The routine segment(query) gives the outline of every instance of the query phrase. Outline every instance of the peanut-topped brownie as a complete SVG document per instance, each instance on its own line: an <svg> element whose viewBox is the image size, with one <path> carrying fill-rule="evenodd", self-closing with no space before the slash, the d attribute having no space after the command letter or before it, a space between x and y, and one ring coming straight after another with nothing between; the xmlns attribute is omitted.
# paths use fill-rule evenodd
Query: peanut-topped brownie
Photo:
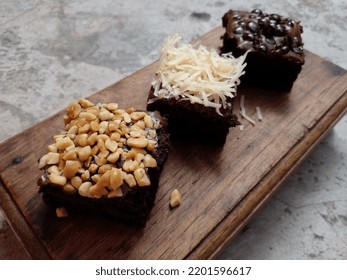
<svg viewBox="0 0 347 280"><path fill-rule="evenodd" d="M290 90L293 84L301 70L304 63L304 56L303 43L301 35L303 29L300 23L289 18L276 14L267 14L258 9L251 12L236 11L230 10L223 16L222 20L225 31L223 38L222 54L231 52L236 57L240 56L249 51L246 60L246 73L241 79L243 85L248 84L286 90Z"/></svg>
<svg viewBox="0 0 347 280"><path fill-rule="evenodd" d="M42 156L39 161L39 168L45 170L38 182L40 191L46 204L57 208L57 216L65 216L69 211L90 212L104 214L115 217L123 222L143 226L153 205L158 186L159 177L169 150L169 136L166 131L167 121L157 112L149 112L137 111L132 108L124 109L119 109L117 103L100 104L96 105L86 99L80 98L78 102L74 102L67 106L64 119L65 125L64 131L53 137L54 143L48 146L48 153Z"/></svg>
<svg viewBox="0 0 347 280"><path fill-rule="evenodd" d="M170 134L183 139L192 138L213 144L220 144L224 143L230 127L238 125L237 117L232 112L233 101L236 94L239 78L244 72L244 55L237 59L228 54L221 57L214 49L208 50L205 46L199 45L194 45L182 43L180 36L175 35L167 39L162 50L159 64L159 68L155 75L149 95L147 106L147 110L158 110L163 115L168 118Z"/></svg>

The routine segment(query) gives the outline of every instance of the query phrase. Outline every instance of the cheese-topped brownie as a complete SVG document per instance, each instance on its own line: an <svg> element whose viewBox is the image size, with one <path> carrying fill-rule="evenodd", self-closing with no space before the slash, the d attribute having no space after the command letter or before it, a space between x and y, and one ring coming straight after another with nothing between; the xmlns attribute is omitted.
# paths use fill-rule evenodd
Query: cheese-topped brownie
<svg viewBox="0 0 347 280"><path fill-rule="evenodd" d="M220 144L224 143L230 127L238 125L237 117L232 112L233 101L236 94L239 78L244 72L244 56L236 59L229 54L220 56L215 49L208 50L205 46L188 44L182 43L180 36L175 35L167 39L162 50L159 64L159 68L155 75L149 95L147 106L147 110L158 110L163 115L168 118L170 135L185 139L192 138L205 142L216 144Z"/></svg>
<svg viewBox="0 0 347 280"><path fill-rule="evenodd" d="M43 195L43 200L49 205L59 209L67 209L67 211L92 212L115 217L123 222L138 225L144 225L155 200L160 175L170 147L168 134L166 130L167 122L158 112L149 112L137 111L132 108L120 109L116 103L102 104L96 105L86 99L81 98L67 106L64 119L65 125L64 131L53 137L54 143L48 146L48 153L42 156L39 161L39 168L45 170L38 182L40 191Z"/></svg>
<svg viewBox="0 0 347 280"><path fill-rule="evenodd" d="M301 35L303 29L300 23L289 18L276 14L267 14L258 9L251 12L237 11L230 10L223 16L222 20L225 31L223 38L222 54L232 52L233 55L237 57L242 55L249 51L246 60L246 73L241 79L243 85L247 84L287 90L291 89L293 83L296 79L301 70L304 63L304 54L303 43Z"/></svg>

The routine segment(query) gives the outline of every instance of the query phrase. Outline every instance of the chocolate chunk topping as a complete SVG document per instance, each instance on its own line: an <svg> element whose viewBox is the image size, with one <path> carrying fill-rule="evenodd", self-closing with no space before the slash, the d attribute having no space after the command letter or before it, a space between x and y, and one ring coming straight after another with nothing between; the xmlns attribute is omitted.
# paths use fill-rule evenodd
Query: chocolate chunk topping
<svg viewBox="0 0 347 280"><path fill-rule="evenodd" d="M253 32L256 32L258 28L258 24L252 21L248 23L248 25L249 29Z"/></svg>
<svg viewBox="0 0 347 280"><path fill-rule="evenodd" d="M242 27L241 26L237 26L239 27L236 27L234 31L236 33L234 34L238 34L242 35L244 31Z"/></svg>
<svg viewBox="0 0 347 280"><path fill-rule="evenodd" d="M225 40L232 39L236 39L240 48L245 50L249 48L251 43L251 49L265 53L269 53L285 55L299 55L303 53L303 45L300 34L304 31L300 23L288 18L280 16L279 14L267 14L258 9L254 9L251 13L247 12L233 11L231 10L223 16L223 24L226 28Z"/></svg>
<svg viewBox="0 0 347 280"><path fill-rule="evenodd" d="M277 25L276 26L274 31L274 35L277 36L283 36L285 33L286 29L284 25L279 24Z"/></svg>
<svg viewBox="0 0 347 280"><path fill-rule="evenodd" d="M272 45L276 44L276 42L274 38L272 37L267 37L265 40L266 42Z"/></svg>
<svg viewBox="0 0 347 280"><path fill-rule="evenodd" d="M254 9L251 13L259 15L263 14L261 13L263 12L259 9Z"/></svg>
<svg viewBox="0 0 347 280"><path fill-rule="evenodd" d="M245 31L242 37L243 39L248 41L252 41L254 40L254 36L251 32L247 31Z"/></svg>
<svg viewBox="0 0 347 280"><path fill-rule="evenodd" d="M280 23L281 21L281 16L277 14L271 14L269 17L269 19L275 22L276 23Z"/></svg>

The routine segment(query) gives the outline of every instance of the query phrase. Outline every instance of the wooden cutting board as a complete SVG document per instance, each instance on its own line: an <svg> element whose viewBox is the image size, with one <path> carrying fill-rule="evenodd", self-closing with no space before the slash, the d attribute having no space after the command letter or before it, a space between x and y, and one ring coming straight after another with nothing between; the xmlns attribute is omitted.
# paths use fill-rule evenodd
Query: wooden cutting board
<svg viewBox="0 0 347 280"><path fill-rule="evenodd" d="M255 106L260 106L264 119L254 126L241 119L246 128L243 132L238 128L231 129L226 144L218 149L196 143L172 142L172 149L162 174L155 207L145 228L136 228L122 225L113 220L80 215L72 215L64 219L55 218L55 211L46 207L41 200L36 182L41 173L38 169L37 159L45 153L52 136L63 128L63 111L0 144L0 172L1 176L0 191L0 203L10 224L32 258L39 259L202 259L212 258L232 239L274 192L283 181L325 134L347 111L347 74L345 70L307 51L305 65L290 93L248 88L239 88L239 95L244 94L247 113L256 120ZM151 79L158 65L154 63L130 76L91 96L93 102L117 102L123 107L131 106L144 110ZM223 29L219 27L199 38L204 45L220 48ZM176 187L182 195L182 205L170 211L169 204L170 193ZM236 101L235 112L239 109Z"/></svg>

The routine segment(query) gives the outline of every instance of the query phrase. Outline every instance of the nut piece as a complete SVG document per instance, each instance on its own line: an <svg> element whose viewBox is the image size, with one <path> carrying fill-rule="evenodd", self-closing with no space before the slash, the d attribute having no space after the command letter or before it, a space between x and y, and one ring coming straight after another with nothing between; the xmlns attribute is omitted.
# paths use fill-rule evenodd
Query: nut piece
<svg viewBox="0 0 347 280"><path fill-rule="evenodd" d="M99 115L99 119L102 121L106 121L112 118L112 115L108 110L104 109L101 111L100 111Z"/></svg>
<svg viewBox="0 0 347 280"><path fill-rule="evenodd" d="M92 197L90 193L90 189L92 185L92 183L90 182L85 182L79 186L78 191L81 196L88 197Z"/></svg>
<svg viewBox="0 0 347 280"><path fill-rule="evenodd" d="M48 158L48 154L47 154L43 156L39 159L39 169L40 169L44 168L47 164Z"/></svg>
<svg viewBox="0 0 347 280"><path fill-rule="evenodd" d="M79 149L77 153L78 154L78 158L82 161L86 161L89 157L91 154L91 150L90 146L86 146L84 147Z"/></svg>
<svg viewBox="0 0 347 280"><path fill-rule="evenodd" d="M81 167L81 163L78 161L71 160L67 160L65 164L63 175L65 178L70 179L75 176L75 175Z"/></svg>
<svg viewBox="0 0 347 280"><path fill-rule="evenodd" d="M132 120L137 121L145 117L146 115L146 113L144 112L132 112L130 115L130 116Z"/></svg>
<svg viewBox="0 0 347 280"><path fill-rule="evenodd" d="M83 182L83 180L78 176L76 176L72 178L71 179L70 181L72 186L76 188L79 188Z"/></svg>
<svg viewBox="0 0 347 280"><path fill-rule="evenodd" d="M115 152L111 154L107 157L107 161L111 163L114 163L119 159L120 155L118 152Z"/></svg>
<svg viewBox="0 0 347 280"><path fill-rule="evenodd" d="M144 118L144 122L147 128L153 128L153 122L152 118L148 115L147 114Z"/></svg>
<svg viewBox="0 0 347 280"><path fill-rule="evenodd" d="M56 143L57 148L63 150L70 146L74 145L73 141L68 137L65 137L61 139Z"/></svg>
<svg viewBox="0 0 347 280"><path fill-rule="evenodd" d="M139 168L134 171L134 176L138 185L141 186L148 186L150 185L150 181L148 177L144 168Z"/></svg>
<svg viewBox="0 0 347 280"><path fill-rule="evenodd" d="M72 185L68 183L69 184L66 184L63 188L64 191L68 193L72 193L76 190L75 189Z"/></svg>
<svg viewBox="0 0 347 280"><path fill-rule="evenodd" d="M132 121L130 115L126 112L124 112L123 116L124 120L126 123L130 123Z"/></svg>
<svg viewBox="0 0 347 280"><path fill-rule="evenodd" d="M134 161L130 159L128 159L123 163L122 167L124 171L128 172L135 171L139 166L137 161Z"/></svg>
<svg viewBox="0 0 347 280"><path fill-rule="evenodd" d="M63 160L67 161L68 160L75 160L77 159L77 155L75 150L70 150L70 151L66 153L63 157Z"/></svg>
<svg viewBox="0 0 347 280"><path fill-rule="evenodd" d="M50 165L59 163L59 154L57 153L49 152L49 153L41 157L39 161L39 169L41 169L47 165Z"/></svg>
<svg viewBox="0 0 347 280"><path fill-rule="evenodd" d="M75 142L78 145L82 147L83 147L87 146L88 142L87 144L88 134L86 133L82 133L84 134L80 134L76 135Z"/></svg>
<svg viewBox="0 0 347 280"><path fill-rule="evenodd" d="M170 206L173 208L179 206L181 202L181 195L177 189L174 189L171 194L170 202Z"/></svg>
<svg viewBox="0 0 347 280"><path fill-rule="evenodd" d="M66 177L59 175L55 173L52 173L48 175L48 178L51 183L59 186L63 186L65 185L67 181Z"/></svg>
<svg viewBox="0 0 347 280"><path fill-rule="evenodd" d="M58 207L60 208L56 208L56 216L59 218L63 218L68 216L69 214L67 210L63 207Z"/></svg>
<svg viewBox="0 0 347 280"><path fill-rule="evenodd" d="M112 190L116 190L118 188L123 184L122 171L120 169L116 168L112 168L110 172L110 186Z"/></svg>
<svg viewBox="0 0 347 280"><path fill-rule="evenodd" d="M116 103L109 103L105 105L105 108L110 111L114 111L118 109L118 104Z"/></svg>
<svg viewBox="0 0 347 280"><path fill-rule="evenodd" d="M93 185L89 190L90 194L95 197L98 198L102 197L103 196L108 194L108 192L105 187L102 187L97 184Z"/></svg>
<svg viewBox="0 0 347 280"><path fill-rule="evenodd" d="M147 146L148 142L148 140L144 137L142 136L138 138L134 138L130 137L127 141L127 144L131 147L139 148L143 148Z"/></svg>
<svg viewBox="0 0 347 280"><path fill-rule="evenodd" d="M108 138L105 142L105 147L113 153L114 152L117 150L118 146L117 142L113 141L112 140Z"/></svg>
<svg viewBox="0 0 347 280"><path fill-rule="evenodd" d="M47 167L47 172L50 173L55 173L59 175L62 173L58 166L54 165L50 166L48 169Z"/></svg>
<svg viewBox="0 0 347 280"><path fill-rule="evenodd" d="M70 104L66 107L66 112L68 117L72 119L73 119L77 118L81 110L81 105L76 102L74 102Z"/></svg>
<svg viewBox="0 0 347 280"><path fill-rule="evenodd" d="M136 186L136 181L133 175L131 174L127 174L125 171L123 174L125 182L127 183L130 188L131 188L135 186Z"/></svg>
<svg viewBox="0 0 347 280"><path fill-rule="evenodd" d="M80 98L79 97L78 102L83 108L86 108L94 106L95 104L88 100L84 98Z"/></svg>
<svg viewBox="0 0 347 280"><path fill-rule="evenodd" d="M111 191L107 196L108 198L121 197L123 196L123 193L121 188L117 188L117 189Z"/></svg>
<svg viewBox="0 0 347 280"><path fill-rule="evenodd" d="M56 144L57 143L53 144L52 144L48 146L48 151L51 152L57 152L58 150Z"/></svg>
<svg viewBox="0 0 347 280"><path fill-rule="evenodd" d="M50 165L59 163L59 153L56 153L50 152L49 151L48 156L47 164Z"/></svg>
<svg viewBox="0 0 347 280"><path fill-rule="evenodd" d="M151 168L157 167L157 163L155 159L149 154L146 154L144 157L144 166L147 167L153 167Z"/></svg>

